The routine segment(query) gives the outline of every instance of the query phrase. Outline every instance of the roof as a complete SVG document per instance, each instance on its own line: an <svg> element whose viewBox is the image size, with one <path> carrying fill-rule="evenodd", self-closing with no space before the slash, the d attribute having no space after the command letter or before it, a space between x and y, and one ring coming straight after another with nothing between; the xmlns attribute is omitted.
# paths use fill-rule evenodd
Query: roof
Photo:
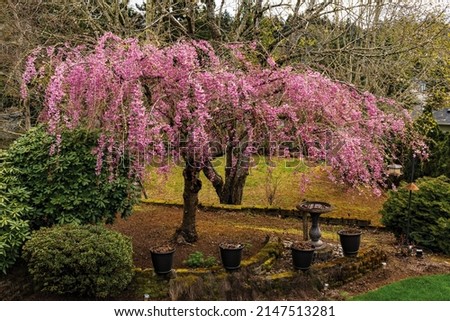
<svg viewBox="0 0 450 321"><path fill-rule="evenodd" d="M433 116L436 121L438 124L439 125L450 125L450 108L447 108L445 109L433 111Z"/></svg>

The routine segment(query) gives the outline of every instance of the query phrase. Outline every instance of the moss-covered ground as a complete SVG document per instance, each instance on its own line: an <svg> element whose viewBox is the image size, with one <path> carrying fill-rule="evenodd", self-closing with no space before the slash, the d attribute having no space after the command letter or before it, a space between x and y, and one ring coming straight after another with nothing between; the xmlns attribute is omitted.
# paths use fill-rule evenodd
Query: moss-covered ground
<svg viewBox="0 0 450 321"><path fill-rule="evenodd" d="M270 207L288 209L293 209L303 200L316 200L330 203L336 210L324 215L326 217L346 218L364 220L370 220L372 225L380 225L380 216L379 212L386 197L383 195L379 197L375 196L371 190L363 188L355 189L342 185L336 184L329 179L329 174L324 166L307 167L304 163L281 159L271 159L272 179L268 178L268 165L264 158L255 158L254 165L251 169L245 185L242 205L254 207ZM174 166L167 175L161 175L156 168L149 168L145 186L149 200L162 201L182 204L183 179L181 166ZM219 200L213 186L202 173L201 178L203 185L199 194L200 202L205 205L219 205ZM269 204L267 186L276 187L273 203ZM222 157L215 161L216 168L219 173L224 173L224 161Z"/></svg>

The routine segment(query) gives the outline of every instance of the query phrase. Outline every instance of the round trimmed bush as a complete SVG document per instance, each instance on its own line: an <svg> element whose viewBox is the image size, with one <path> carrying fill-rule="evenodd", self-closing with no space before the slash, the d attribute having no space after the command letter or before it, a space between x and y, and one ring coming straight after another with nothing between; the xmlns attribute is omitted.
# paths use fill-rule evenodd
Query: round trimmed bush
<svg viewBox="0 0 450 321"><path fill-rule="evenodd" d="M430 249L450 254L450 239L448 236L450 232L450 178L443 176L435 178L427 177L419 178L416 183L420 190L413 192L411 200L410 231L410 238L415 244L423 246ZM382 217L382 223L388 228L394 232L397 237L405 236L408 223L408 203L409 191L405 189L404 184L399 187L398 191L390 191L388 200L385 202L381 211Z"/></svg>
<svg viewBox="0 0 450 321"><path fill-rule="evenodd" d="M91 225L79 226L71 224L44 228L34 232L30 240L26 242L23 248L23 257L28 263L28 269L35 283L45 292L66 295L75 295L84 297L107 298L124 290L131 280L133 275L132 246L130 239L117 232L109 230L99 225Z"/></svg>

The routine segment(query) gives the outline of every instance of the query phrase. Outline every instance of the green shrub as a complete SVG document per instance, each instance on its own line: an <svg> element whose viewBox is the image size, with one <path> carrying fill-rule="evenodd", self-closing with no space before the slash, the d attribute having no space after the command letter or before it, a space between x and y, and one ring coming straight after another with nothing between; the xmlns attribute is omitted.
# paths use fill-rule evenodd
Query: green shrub
<svg viewBox="0 0 450 321"><path fill-rule="evenodd" d="M139 189L133 180L128 177L128 169L125 162L115 174L114 179L110 179L110 174L106 167L98 176L95 172L96 157L92 152L97 145L97 136L93 133L79 129L63 133L60 152L52 156L50 154L50 148L55 141L43 128L39 127L31 130L25 135L14 142L7 151L6 161L17 170L17 178L20 186L28 190L30 194L27 203L32 209L26 217L30 222L32 229L36 229L42 226L51 226L55 224L80 223L112 222L118 213L123 217L130 214L133 204L137 201L139 194Z"/></svg>
<svg viewBox="0 0 450 321"><path fill-rule="evenodd" d="M28 263L28 269L35 283L45 292L67 295L76 295L85 297L106 298L123 290L129 283L133 277L132 247L131 242L128 238L117 232L109 230L99 225L91 225L79 226L70 224L44 228L33 232L31 239L26 242L23 248L23 257Z"/></svg>
<svg viewBox="0 0 450 321"><path fill-rule="evenodd" d="M412 194L411 203L410 228L410 238L416 244L435 250L450 254L450 238L447 237L450 233L450 179L444 175L436 178L425 177L417 180L416 184L420 189ZM408 201L409 191L405 189L404 184L399 187L398 191L390 191L388 200L385 202L381 211L382 217L382 223L393 232L398 237L406 235L408 222Z"/></svg>
<svg viewBox="0 0 450 321"><path fill-rule="evenodd" d="M188 258L183 263L189 267L193 268L197 268L201 267L206 268L211 267L218 264L215 258L211 256L206 258L202 252L198 251L195 252L190 254Z"/></svg>
<svg viewBox="0 0 450 321"><path fill-rule="evenodd" d="M450 255L450 243L449 239L450 233L450 218L442 218L442 217L438 219L437 224L436 226L432 226L431 228L433 235L435 235L436 239L437 247L445 253Z"/></svg>
<svg viewBox="0 0 450 321"><path fill-rule="evenodd" d="M424 136L429 150L430 157L426 160L416 163L415 172L415 178L424 176L437 177L443 175L450 177L450 133L442 131L430 111L424 111L414 122L414 129L419 133ZM412 165L412 159L409 154L406 159L403 160L405 173L411 173Z"/></svg>
<svg viewBox="0 0 450 321"><path fill-rule="evenodd" d="M30 208L24 204L29 197L29 193L22 187L21 187L17 178L17 171L4 162L3 153L0 157L0 270L4 273L6 273L7 268L11 267L19 256L22 245L29 236L30 232L28 221L23 218L30 212Z"/></svg>

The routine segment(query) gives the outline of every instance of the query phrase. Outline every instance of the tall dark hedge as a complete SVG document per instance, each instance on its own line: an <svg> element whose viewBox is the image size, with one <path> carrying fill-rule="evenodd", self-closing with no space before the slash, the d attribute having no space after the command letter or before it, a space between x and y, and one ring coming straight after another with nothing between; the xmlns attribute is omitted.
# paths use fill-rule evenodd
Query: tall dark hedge
<svg viewBox="0 0 450 321"><path fill-rule="evenodd" d="M427 176L436 177L443 175L450 177L450 133L442 131L430 112L425 112L414 121L414 129L424 136L429 150L430 157L423 161L415 160L415 178ZM404 154L409 156L402 162L405 167L404 172L410 175L412 168L412 157L406 153Z"/></svg>
<svg viewBox="0 0 450 321"><path fill-rule="evenodd" d="M433 250L450 254L450 178L444 176L440 176L435 178L425 177L417 179L416 184L421 190L413 192L411 200L411 214L408 215L408 201L409 191L404 188L406 184L402 184L397 191L390 191L388 200L385 202L381 211L382 217L382 223L388 228L394 232L397 237L405 236L407 231L408 217L410 218L410 239L416 244Z"/></svg>

